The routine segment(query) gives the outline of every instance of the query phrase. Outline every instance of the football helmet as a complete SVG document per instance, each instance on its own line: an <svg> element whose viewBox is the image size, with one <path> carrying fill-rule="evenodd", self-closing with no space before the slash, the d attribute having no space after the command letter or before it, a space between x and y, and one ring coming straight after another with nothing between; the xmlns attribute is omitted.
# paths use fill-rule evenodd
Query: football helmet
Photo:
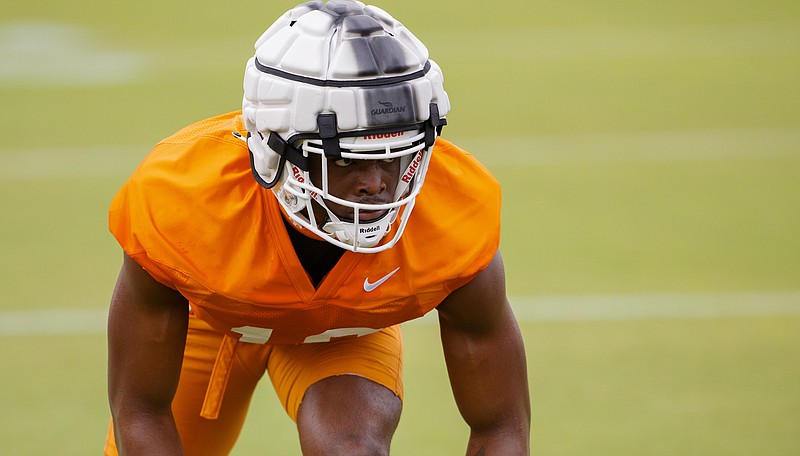
<svg viewBox="0 0 800 456"><path fill-rule="evenodd" d="M255 54L247 63L244 80L243 116L254 177L260 185L272 189L285 213L295 224L344 249L368 253L382 251L395 245L401 237L424 181L436 137L440 134L450 107L440 68L429 57L428 50L409 30L382 9L351 0L309 1L288 11L263 33L255 44ZM376 204L357 202L331 192L328 163L340 160L398 160L400 164L393 200ZM312 163L321 167L321 176L310 174ZM332 207L347 208L348 214L334 213Z"/></svg>

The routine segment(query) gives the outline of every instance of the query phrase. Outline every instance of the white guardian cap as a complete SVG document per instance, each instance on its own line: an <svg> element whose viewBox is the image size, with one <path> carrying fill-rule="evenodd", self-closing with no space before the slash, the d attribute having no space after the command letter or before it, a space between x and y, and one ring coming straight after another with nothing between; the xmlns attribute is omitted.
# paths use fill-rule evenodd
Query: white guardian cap
<svg viewBox="0 0 800 456"><path fill-rule="evenodd" d="M426 47L404 26L383 10L352 0L306 2L285 13L255 43L255 56L248 61L244 79L243 117L247 130L253 175L262 186L272 189L287 215L297 224L339 247L358 252L377 252L390 248L400 239L424 180L435 139L440 134L450 107L440 68L429 59ZM327 160L400 160L394 199L389 203L367 204L348 201L329 192ZM322 172L318 182L312 180L309 171L310 160L321 160ZM333 213L328 203L352 209L353 218L344 218ZM314 214L314 203L323 209L324 218ZM358 215L383 211L378 219Z"/></svg>

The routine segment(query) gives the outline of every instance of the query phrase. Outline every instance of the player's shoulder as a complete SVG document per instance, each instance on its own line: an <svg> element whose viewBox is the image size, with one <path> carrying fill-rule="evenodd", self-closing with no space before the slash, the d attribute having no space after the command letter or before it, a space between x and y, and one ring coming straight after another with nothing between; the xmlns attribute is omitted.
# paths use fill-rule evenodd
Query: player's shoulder
<svg viewBox="0 0 800 456"><path fill-rule="evenodd" d="M240 111L234 111L194 122L157 143L130 179L137 180L156 178L160 180L169 180L175 183L185 181L196 190L198 184L206 183L218 186L224 185L222 181L234 180L238 182L240 175L249 176L251 172L246 142L242 140L241 132L244 128Z"/></svg>
<svg viewBox="0 0 800 456"><path fill-rule="evenodd" d="M435 157L441 155L452 158L452 159L461 160L469 158L473 158L471 154L454 143L439 136L435 141L433 156Z"/></svg>
<svg viewBox="0 0 800 456"><path fill-rule="evenodd" d="M233 133L241 134L244 128L241 111L230 112L207 118L194 122L182 128L159 142L158 145L167 144L186 144L193 143L199 140L213 140L235 144L244 142Z"/></svg>
<svg viewBox="0 0 800 456"><path fill-rule="evenodd" d="M494 177L488 169L474 156L469 152L453 143L443 138L438 138L435 144L432 156L431 163L434 173L438 173L450 175L454 178L463 180L468 184L470 180L475 185L499 187L499 185Z"/></svg>
<svg viewBox="0 0 800 456"><path fill-rule="evenodd" d="M186 217L198 217L205 212L211 215L230 213L222 207L230 206L232 201L240 202L257 185L253 178L246 143L235 136L241 123L241 117L238 112L232 112L200 121L186 127L157 144L130 177L120 194L145 206L192 209ZM170 209L170 213L181 214L180 210ZM166 223L166 216L158 223Z"/></svg>
<svg viewBox="0 0 800 456"><path fill-rule="evenodd" d="M109 209L109 228L125 251L132 255L145 255L168 269L187 274L197 265L222 264L227 256L240 258L229 249L214 248L233 239L241 240L259 231L250 229L262 219L267 190L260 187L253 178L246 143L232 134L239 131L237 113L229 113L192 124L157 144L115 196ZM243 241L249 248L255 244Z"/></svg>
<svg viewBox="0 0 800 456"><path fill-rule="evenodd" d="M464 199L474 202L481 200L499 200L501 196L501 189L499 183L488 169L473 155L455 144L440 137L435 144L425 183L424 193L442 203L462 204Z"/></svg>
<svg viewBox="0 0 800 456"><path fill-rule="evenodd" d="M434 150L444 153L453 154L465 154L469 155L469 153L452 142L442 137L437 137L434 147Z"/></svg>

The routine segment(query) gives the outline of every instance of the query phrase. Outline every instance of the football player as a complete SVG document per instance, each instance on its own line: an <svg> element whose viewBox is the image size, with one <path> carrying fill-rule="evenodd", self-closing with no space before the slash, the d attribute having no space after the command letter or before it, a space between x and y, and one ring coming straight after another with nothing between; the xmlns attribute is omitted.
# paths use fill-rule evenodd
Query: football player
<svg viewBox="0 0 800 456"><path fill-rule="evenodd" d="M386 455L400 417L403 393L401 324L437 309L448 372L458 409L471 430L466 454L524 455L529 453L530 408L523 340L505 294L503 263L499 252L500 190L496 181L471 155L439 137L450 109L441 71L420 41L386 11L351 0L305 2L282 15L255 43L255 54L245 65L243 110L200 121L159 142L111 202L109 226L125 253L109 312L109 394L112 418L105 455L224 455L231 450L241 429L254 388L266 371L287 414L296 422L304 455Z"/></svg>

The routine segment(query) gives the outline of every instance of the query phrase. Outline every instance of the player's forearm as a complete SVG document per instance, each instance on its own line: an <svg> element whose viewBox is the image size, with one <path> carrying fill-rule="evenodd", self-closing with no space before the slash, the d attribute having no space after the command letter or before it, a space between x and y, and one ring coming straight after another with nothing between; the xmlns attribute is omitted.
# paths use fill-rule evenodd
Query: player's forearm
<svg viewBox="0 0 800 456"><path fill-rule="evenodd" d="M471 429L467 455L504 455L512 456L529 454L531 419L529 397L523 362L514 363L505 356L506 364L494 364L493 360L485 361L481 369L466 370L461 373L454 374L462 380L456 380L453 388L456 401L462 416Z"/></svg>
<svg viewBox="0 0 800 456"><path fill-rule="evenodd" d="M525 352L521 335L511 315L499 329L477 338L458 331L454 331L445 324L442 332L445 355L454 396L462 416L471 429L467 455L528 455L529 451L531 416Z"/></svg>
<svg viewBox="0 0 800 456"><path fill-rule="evenodd" d="M120 456L156 455L161 456L175 456L184 455L175 423L171 413L151 414L139 414L127 416L123 415L114 417L114 430L116 443Z"/></svg>

